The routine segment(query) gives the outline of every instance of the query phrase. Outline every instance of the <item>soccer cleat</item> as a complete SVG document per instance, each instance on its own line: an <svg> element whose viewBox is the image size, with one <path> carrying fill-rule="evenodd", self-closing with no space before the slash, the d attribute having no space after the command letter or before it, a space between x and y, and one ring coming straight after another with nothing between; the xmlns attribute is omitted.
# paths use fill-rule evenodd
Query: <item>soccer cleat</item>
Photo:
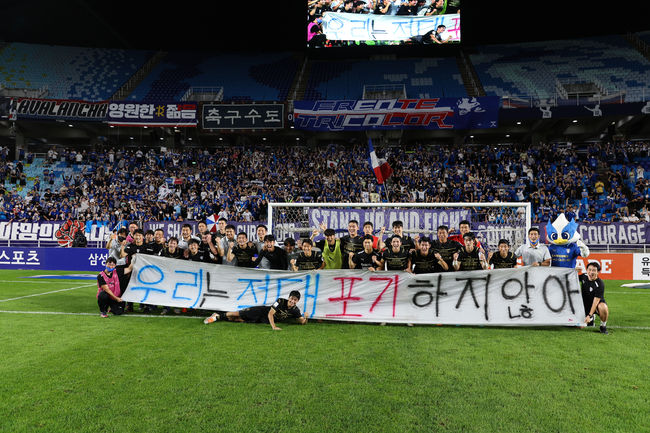
<svg viewBox="0 0 650 433"><path fill-rule="evenodd" d="M105 312L101 312L100 316L103 318L107 318L109 317L107 313Z"/></svg>
<svg viewBox="0 0 650 433"><path fill-rule="evenodd" d="M602 325L600 327L600 333L604 334L608 334L607 327Z"/></svg>
<svg viewBox="0 0 650 433"><path fill-rule="evenodd" d="M204 320L204 324L209 324L214 322L220 320L220 317L218 313L213 313L212 315Z"/></svg>
<svg viewBox="0 0 650 433"><path fill-rule="evenodd" d="M593 327L595 324L595 318L592 318L587 324L588 327Z"/></svg>

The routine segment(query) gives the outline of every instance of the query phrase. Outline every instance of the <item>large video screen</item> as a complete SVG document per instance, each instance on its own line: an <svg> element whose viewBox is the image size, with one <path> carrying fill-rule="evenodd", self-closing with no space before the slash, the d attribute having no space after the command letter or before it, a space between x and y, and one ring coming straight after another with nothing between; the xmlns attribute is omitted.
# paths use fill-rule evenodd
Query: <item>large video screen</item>
<svg viewBox="0 0 650 433"><path fill-rule="evenodd" d="M323 48L357 46L428 45L434 46L461 43L460 20L460 0L308 0L307 46L313 48Z"/></svg>

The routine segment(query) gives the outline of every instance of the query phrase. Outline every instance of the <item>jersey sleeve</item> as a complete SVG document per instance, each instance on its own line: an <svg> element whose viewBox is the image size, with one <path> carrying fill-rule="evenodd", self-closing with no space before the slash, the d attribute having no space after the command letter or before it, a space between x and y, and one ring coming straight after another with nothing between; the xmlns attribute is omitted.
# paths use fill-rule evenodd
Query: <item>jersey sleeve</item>
<svg viewBox="0 0 650 433"><path fill-rule="evenodd" d="M597 298L603 299L604 297L604 283L600 278L596 279L597 283L594 288L594 297L599 297Z"/></svg>

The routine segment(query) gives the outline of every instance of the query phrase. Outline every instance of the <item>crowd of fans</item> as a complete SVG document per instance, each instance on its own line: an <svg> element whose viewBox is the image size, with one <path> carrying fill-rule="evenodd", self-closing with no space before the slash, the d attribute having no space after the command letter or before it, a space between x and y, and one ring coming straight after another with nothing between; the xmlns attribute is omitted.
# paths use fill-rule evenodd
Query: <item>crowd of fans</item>
<svg viewBox="0 0 650 433"><path fill-rule="evenodd" d="M650 186L643 164L650 162L650 144L643 142L594 144L584 148L555 144L519 144L494 147L483 145L454 147L433 145L412 145L395 148L379 147L394 171L386 186L378 185L369 163L367 145L359 143L333 144L324 147L292 146L246 146L211 149L189 148L164 152L151 148L98 148L94 150L52 149L46 156L42 172L32 179L25 178L25 167L34 162L35 154L25 154L10 162L6 152L0 152L0 221L33 221L78 219L103 221L112 225L120 221L202 220L214 213L231 221L265 221L268 201L281 202L511 202L530 201L533 205L533 222L544 222L563 210L582 221L601 222L650 220L648 209ZM61 165L77 168L70 175L55 175ZM488 219L499 218L497 214L487 214Z"/></svg>

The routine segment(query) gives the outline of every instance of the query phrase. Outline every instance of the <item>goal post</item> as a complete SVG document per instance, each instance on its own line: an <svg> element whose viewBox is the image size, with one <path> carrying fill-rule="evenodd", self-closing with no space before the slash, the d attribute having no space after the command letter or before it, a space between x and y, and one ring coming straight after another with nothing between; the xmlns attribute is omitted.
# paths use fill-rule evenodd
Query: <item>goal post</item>
<svg viewBox="0 0 650 433"><path fill-rule="evenodd" d="M356 220L359 224L359 232L363 233L364 222L372 222L375 233L385 226L387 235L391 233L392 223L397 220L402 221L405 233L411 236L428 236L435 240L438 226L445 225L457 233L461 221L466 220L470 222L470 229L489 249L496 249L499 239L507 239L513 247L525 243L532 219L531 204L527 202L451 203L275 203L268 204L268 229L280 242L287 238L309 237L314 229L319 229L321 223L341 234L346 233L349 220Z"/></svg>

